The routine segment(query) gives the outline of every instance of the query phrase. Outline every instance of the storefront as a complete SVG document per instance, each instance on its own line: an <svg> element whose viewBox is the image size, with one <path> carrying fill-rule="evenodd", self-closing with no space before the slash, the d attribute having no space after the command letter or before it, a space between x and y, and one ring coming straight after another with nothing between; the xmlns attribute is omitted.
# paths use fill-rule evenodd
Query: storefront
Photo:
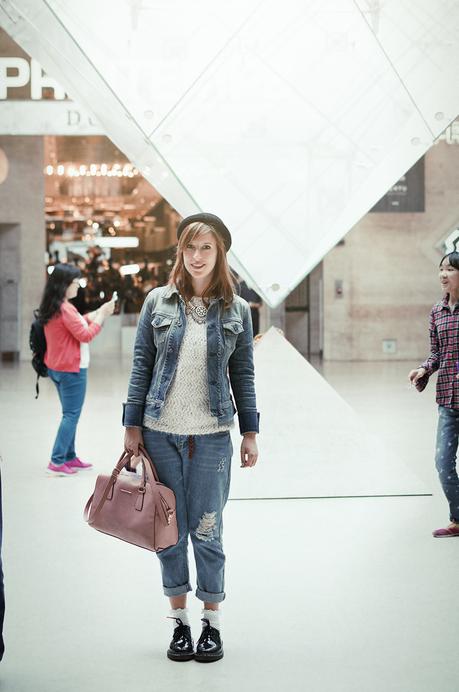
<svg viewBox="0 0 459 692"><path fill-rule="evenodd" d="M28 332L33 310L38 304L46 275L57 262L76 262L84 276L76 303L81 312L95 308L116 289L120 299L117 338L110 337L110 348L122 349L122 327L133 327L145 295L152 288L166 281L175 254L175 230L179 217L177 213L102 132L97 123L66 95L62 88L4 32L0 30L0 106L2 110L0 142L0 351L4 360L28 356Z"/></svg>

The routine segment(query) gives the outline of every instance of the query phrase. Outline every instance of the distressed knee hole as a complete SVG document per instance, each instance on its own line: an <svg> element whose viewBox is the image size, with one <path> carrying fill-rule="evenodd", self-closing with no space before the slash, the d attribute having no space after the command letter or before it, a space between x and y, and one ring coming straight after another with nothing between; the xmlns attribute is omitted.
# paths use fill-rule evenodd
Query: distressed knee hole
<svg viewBox="0 0 459 692"><path fill-rule="evenodd" d="M226 457L222 457L224 458L221 458L218 466L218 472L223 472L225 468L226 461Z"/></svg>
<svg viewBox="0 0 459 692"><path fill-rule="evenodd" d="M195 533L196 537L201 540L205 541L209 541L213 540L214 536L214 532L216 524L216 511L212 512L205 512L201 518L198 526Z"/></svg>

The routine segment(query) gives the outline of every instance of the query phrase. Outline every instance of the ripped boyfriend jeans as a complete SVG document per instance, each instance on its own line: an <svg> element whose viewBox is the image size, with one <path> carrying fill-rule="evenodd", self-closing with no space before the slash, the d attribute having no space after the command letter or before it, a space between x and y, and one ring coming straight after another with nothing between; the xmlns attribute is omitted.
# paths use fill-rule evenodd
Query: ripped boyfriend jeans
<svg viewBox="0 0 459 692"><path fill-rule="evenodd" d="M222 513L228 498L230 482L231 460L233 448L229 431L202 435L177 435L143 428L144 444L156 467L160 481L173 490L176 496L177 518L179 535L177 544L167 548L157 554L160 561L164 593L168 596L178 596L192 590L189 577L188 552L188 538L190 535L194 553L197 576L196 596L202 601L216 603L225 600L224 577L225 558L222 542Z"/></svg>

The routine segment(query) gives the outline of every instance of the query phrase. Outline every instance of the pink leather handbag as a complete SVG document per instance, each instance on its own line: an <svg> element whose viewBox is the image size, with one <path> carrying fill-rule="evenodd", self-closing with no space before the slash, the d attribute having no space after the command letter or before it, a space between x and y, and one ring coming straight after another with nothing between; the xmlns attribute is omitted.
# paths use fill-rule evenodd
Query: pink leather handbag
<svg viewBox="0 0 459 692"><path fill-rule="evenodd" d="M143 475L136 477L119 473L128 465L132 457L129 453L123 452L111 475L101 475L97 477L94 493L89 499L84 510L84 517L88 524L97 530L148 550L158 552L178 542L178 531L176 515L176 501L174 492L160 482L154 464L143 447L140 447L139 454Z"/></svg>

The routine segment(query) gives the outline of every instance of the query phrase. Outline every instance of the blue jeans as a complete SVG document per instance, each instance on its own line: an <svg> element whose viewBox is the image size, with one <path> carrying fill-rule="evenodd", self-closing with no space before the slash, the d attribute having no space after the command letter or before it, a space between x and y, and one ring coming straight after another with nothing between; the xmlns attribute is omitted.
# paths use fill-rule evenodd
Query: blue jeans
<svg viewBox="0 0 459 692"><path fill-rule="evenodd" d="M458 446L459 432L459 410L448 408L443 406L439 406L439 416L437 432L435 465L437 470L442 487L449 504L450 520L459 524L459 480L456 468L456 455Z"/></svg>
<svg viewBox="0 0 459 692"><path fill-rule="evenodd" d="M83 405L86 391L87 377L87 369L80 369L79 373L59 371L48 369L48 372L57 389L62 408L62 418L60 423L52 452L51 459L54 464L61 465L70 460L76 457L75 446L75 437L77 425Z"/></svg>
<svg viewBox="0 0 459 692"><path fill-rule="evenodd" d="M143 429L143 437L145 446L156 467L160 481L173 490L176 496L177 516L179 535L177 544L158 553L161 566L164 594L170 597L182 595L192 590L189 579L188 552L188 537L191 537L197 572L197 585L196 596L202 601L216 603L224 600L224 576L225 558L222 542L222 513L228 497L230 481L231 458L233 449L229 432L192 436L178 435Z"/></svg>

